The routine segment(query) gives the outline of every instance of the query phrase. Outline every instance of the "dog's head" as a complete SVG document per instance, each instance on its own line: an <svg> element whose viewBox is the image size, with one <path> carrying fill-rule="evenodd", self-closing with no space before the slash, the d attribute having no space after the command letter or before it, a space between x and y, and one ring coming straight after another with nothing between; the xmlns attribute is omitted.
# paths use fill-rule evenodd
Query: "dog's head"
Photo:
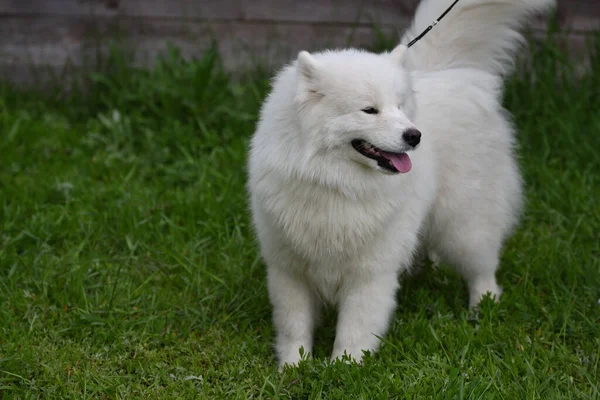
<svg viewBox="0 0 600 400"><path fill-rule="evenodd" d="M354 50L331 51L312 55L304 51L300 53L295 65L297 77L296 100L303 132L307 133L312 146L329 156L354 162L388 173L405 173L410 171L412 165L408 153L417 147L421 139L421 134L411 121L415 113L415 103L410 76L403 64L405 46L398 46L392 53L376 54Z"/></svg>

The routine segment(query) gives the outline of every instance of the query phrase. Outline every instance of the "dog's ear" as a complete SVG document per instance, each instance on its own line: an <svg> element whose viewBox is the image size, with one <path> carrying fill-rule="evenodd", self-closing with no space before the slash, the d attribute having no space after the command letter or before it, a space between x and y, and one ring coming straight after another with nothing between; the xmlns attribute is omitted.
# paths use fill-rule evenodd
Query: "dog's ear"
<svg viewBox="0 0 600 400"><path fill-rule="evenodd" d="M401 44L397 46L391 51L390 55L395 62L403 66L406 58L405 55L407 49L408 49L406 45Z"/></svg>
<svg viewBox="0 0 600 400"><path fill-rule="evenodd" d="M296 66L298 74L298 84L296 100L299 104L304 105L313 100L317 100L323 97L321 90L318 61L309 53L306 51L301 51L298 56Z"/></svg>
<svg viewBox="0 0 600 400"><path fill-rule="evenodd" d="M298 56L297 61L297 69L299 74L301 78L311 81L316 78L316 74L318 67L317 62L309 52L305 51L301 51Z"/></svg>

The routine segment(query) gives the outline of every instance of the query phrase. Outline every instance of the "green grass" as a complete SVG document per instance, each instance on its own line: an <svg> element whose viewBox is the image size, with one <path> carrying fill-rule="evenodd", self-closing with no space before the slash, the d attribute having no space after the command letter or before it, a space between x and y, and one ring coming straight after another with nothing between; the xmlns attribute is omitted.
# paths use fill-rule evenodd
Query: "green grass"
<svg viewBox="0 0 600 400"><path fill-rule="evenodd" d="M507 399L600 398L600 59L594 58L590 70L576 80L550 41L536 53L533 66L507 82L506 102L519 128L520 157L527 186L527 210L518 232L507 245L498 279L506 291L499 305L484 303L478 315L466 310L467 290L458 275L445 267L405 280L391 329L379 354L367 357L363 366L327 363L334 333L332 320L319 330L315 360L279 374L272 350L273 333L263 265L260 261L249 221L245 191L246 148L270 80L267 73L256 73L235 81L224 73L214 52L190 64L173 53L151 71L136 71L114 62L110 74L96 75L87 92L64 96L20 91L0 85L0 398L297 398L502 398Z"/></svg>

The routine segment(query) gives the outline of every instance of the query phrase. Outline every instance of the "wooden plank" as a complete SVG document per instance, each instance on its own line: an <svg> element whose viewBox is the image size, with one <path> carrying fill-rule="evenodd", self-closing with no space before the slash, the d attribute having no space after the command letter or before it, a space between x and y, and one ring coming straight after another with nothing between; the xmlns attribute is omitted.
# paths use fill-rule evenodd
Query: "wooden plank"
<svg viewBox="0 0 600 400"><path fill-rule="evenodd" d="M0 62L0 78L16 85L23 86L35 85L38 87L46 87L49 85L56 85L68 91L71 85L82 77L81 72L83 72L82 68L69 65L58 67L23 64L5 63Z"/></svg>
<svg viewBox="0 0 600 400"><path fill-rule="evenodd" d="M591 31L600 30L600 1L596 0L558 0L558 14L560 23L563 28L572 29L578 31Z"/></svg>
<svg viewBox="0 0 600 400"><path fill-rule="evenodd" d="M186 58L201 56L214 38L217 42L227 66L233 70L259 62L277 66L294 58L299 51L305 49L313 51L329 47L366 46L373 44L375 34L368 19L360 19L361 24L354 25L358 11L367 0L308 0L301 2L289 0L272 1L264 0L197 0L0 0L0 61L4 66L0 71L0 79L13 79L13 74L28 70L28 66L49 67L56 71L68 64L78 68L94 68L98 60L97 56L107 54L110 43L117 41L134 56L134 64L141 66L151 65L155 59L170 43L178 47ZM560 0L559 14L562 24L579 29L600 29L600 0ZM382 27L386 33L402 32L408 25L418 0L377 0L370 3L368 9L388 23ZM534 26L544 30L545 22L538 19ZM578 41L571 49L581 48ZM279 19L274 22L267 19Z"/></svg>
<svg viewBox="0 0 600 400"><path fill-rule="evenodd" d="M42 16L86 16L164 18L214 20L290 22L303 23L350 24L370 24L374 22L384 25L393 25L413 15L419 0L281 0L277 1L265 0L57 0L4 0L0 6L0 14L15 16L37 15Z"/></svg>
<svg viewBox="0 0 600 400"><path fill-rule="evenodd" d="M420 0L280 0L276 1L268 0L25 0L1 0L0 5L0 16L67 16L78 17L87 16L153 18L165 18L233 21L267 21L279 23L353 24L365 25L374 23L392 26L411 18ZM559 0L559 17L562 24L580 30L600 30L600 0Z"/></svg>
<svg viewBox="0 0 600 400"><path fill-rule="evenodd" d="M375 31L366 27L329 26L298 24L274 24L231 22L219 22L209 23L189 21L183 22L158 19L126 19L112 20L104 18L27 18L13 17L3 19L0 29L0 60L6 63L45 65L59 67L67 63L79 66L94 64L96 55L106 53L111 42L118 41L127 51L135 54L134 59L137 65L146 65L170 44L179 48L185 57L199 57L215 39L228 66L234 67L259 61L278 64L285 62L304 49L313 51L329 47L364 46L372 44L375 39Z"/></svg>

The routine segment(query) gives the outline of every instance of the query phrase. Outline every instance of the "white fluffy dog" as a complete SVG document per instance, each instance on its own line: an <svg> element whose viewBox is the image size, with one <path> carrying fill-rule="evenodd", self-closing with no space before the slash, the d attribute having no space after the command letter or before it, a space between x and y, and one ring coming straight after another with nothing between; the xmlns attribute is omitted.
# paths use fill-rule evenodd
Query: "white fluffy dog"
<svg viewBox="0 0 600 400"><path fill-rule="evenodd" d="M346 354L360 362L364 350L376 351L394 310L399 273L409 268L418 254L430 253L455 266L468 282L471 306L475 306L487 292L497 298L502 293L495 276L503 243L517 223L522 206L522 182L513 150L514 129L501 103L503 77L511 70L512 56L523 39L518 30L531 14L552 8L555 0L462 0L431 32L409 49L405 46L447 8L449 0L422 0L411 26L397 48L390 53L376 54L352 49L311 54L303 52L274 78L273 89L261 109L260 121L251 142L249 162L249 188L253 220L268 273L268 287L277 334L276 347L280 365L298 363L301 349L312 351L313 334L323 303L338 306L339 315L332 359Z"/></svg>

